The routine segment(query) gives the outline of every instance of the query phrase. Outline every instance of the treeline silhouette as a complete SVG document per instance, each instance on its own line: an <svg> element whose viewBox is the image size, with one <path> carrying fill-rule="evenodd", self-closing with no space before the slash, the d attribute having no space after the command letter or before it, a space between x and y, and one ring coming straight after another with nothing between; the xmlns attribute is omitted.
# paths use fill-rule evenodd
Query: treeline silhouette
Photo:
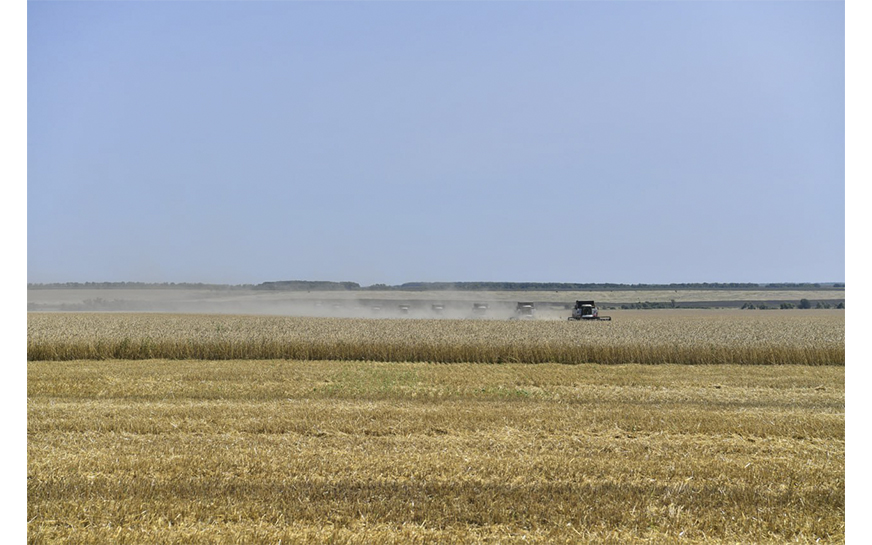
<svg viewBox="0 0 872 545"><path fill-rule="evenodd" d="M409 282L397 285L376 284L368 286L362 286L355 282L289 280L237 285L220 284L188 283L104 282L28 283L28 289L185 289L240 290L246 289L285 291L572 291L595 290L680 290L684 289L705 290L813 289L830 288L844 289L845 283L681 283L659 284L582 283L534 282Z"/></svg>
<svg viewBox="0 0 872 545"><path fill-rule="evenodd" d="M166 282L162 283L130 282L67 282L65 283L28 283L27 289L214 289L219 290L250 289L255 286L251 284L236 285L196 283L182 283Z"/></svg>

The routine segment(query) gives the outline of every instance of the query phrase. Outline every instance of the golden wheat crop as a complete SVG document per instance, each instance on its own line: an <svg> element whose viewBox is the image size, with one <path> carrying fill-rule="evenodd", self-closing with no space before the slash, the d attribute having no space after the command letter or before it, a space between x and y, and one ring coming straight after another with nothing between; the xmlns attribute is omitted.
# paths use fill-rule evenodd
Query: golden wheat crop
<svg viewBox="0 0 872 545"><path fill-rule="evenodd" d="M844 365L845 355L844 313L804 312L721 313L715 312L684 315L655 314L629 314L611 322L455 320L389 320L255 316L150 314L28 313L27 360L118 359L305 359L500 363L511 362L601 363L762 364Z"/></svg>
<svg viewBox="0 0 872 545"><path fill-rule="evenodd" d="M581 543L839 543L844 541L845 473L844 366L525 365L498 365L266 360L94 360L28 362L28 539L30 543L215 543Z"/></svg>

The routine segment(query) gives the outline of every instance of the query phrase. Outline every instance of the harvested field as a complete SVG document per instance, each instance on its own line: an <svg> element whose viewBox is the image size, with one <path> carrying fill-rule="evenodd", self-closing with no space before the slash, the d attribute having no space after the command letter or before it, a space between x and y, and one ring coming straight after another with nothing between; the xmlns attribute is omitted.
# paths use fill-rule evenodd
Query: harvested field
<svg viewBox="0 0 872 545"><path fill-rule="evenodd" d="M502 363L627 363L845 365L845 322L844 311L613 311L613 322L578 323L561 320L502 321L490 320L386 320L252 316L97 313L28 313L28 360L119 359L267 359L346 360Z"/></svg>
<svg viewBox="0 0 872 545"><path fill-rule="evenodd" d="M844 541L845 473L845 382L843 366L738 366L502 364L498 365L266 360L33 361L28 363L28 538L31 543L781 543L839 543Z"/></svg>

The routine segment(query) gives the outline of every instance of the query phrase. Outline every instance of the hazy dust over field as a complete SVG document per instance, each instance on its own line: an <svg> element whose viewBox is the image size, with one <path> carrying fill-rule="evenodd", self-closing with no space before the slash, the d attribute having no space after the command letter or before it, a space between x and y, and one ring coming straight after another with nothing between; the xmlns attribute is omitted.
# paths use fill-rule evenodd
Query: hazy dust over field
<svg viewBox="0 0 872 545"><path fill-rule="evenodd" d="M670 290L556 291L400 291L394 290L338 291L277 291L249 289L28 289L28 308L32 310L187 312L193 313L262 314L294 316L376 318L473 318L506 319L514 315L515 306L517 302L535 301L537 317L555 319L569 317L569 307L577 300L594 300L601 305L617 306L642 302L683 305L704 305L719 306L723 301L733 305L737 302L791 301L796 304L802 299L834 302L845 298L845 290L696 290L690 289ZM473 311L473 303L486 303L488 308L482 315Z"/></svg>
<svg viewBox="0 0 872 545"><path fill-rule="evenodd" d="M28 364L28 532L31 543L544 543L839 543L844 541L844 367L754 366L449 365L319 361L153 361L32 362Z"/></svg>

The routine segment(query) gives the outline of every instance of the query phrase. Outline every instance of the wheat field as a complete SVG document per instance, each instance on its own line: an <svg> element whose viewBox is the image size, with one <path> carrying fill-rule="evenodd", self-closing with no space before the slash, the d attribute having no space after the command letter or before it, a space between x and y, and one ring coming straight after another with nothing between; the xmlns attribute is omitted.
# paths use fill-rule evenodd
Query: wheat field
<svg viewBox="0 0 872 545"><path fill-rule="evenodd" d="M451 543L689 543L842 543L845 539L845 382L843 313L629 313L606 323L310 319L250 316L131 314L28 314L27 521L29 543L121 544L248 543L350 544Z"/></svg>
<svg viewBox="0 0 872 545"><path fill-rule="evenodd" d="M678 313L643 311L639 313L626 312L612 322L567 322L563 320L502 321L490 320L384 320L258 316L95 313L28 313L28 360L117 359L262 359L349 360L502 363L628 363L845 365L844 311L805 311L703 311Z"/></svg>

